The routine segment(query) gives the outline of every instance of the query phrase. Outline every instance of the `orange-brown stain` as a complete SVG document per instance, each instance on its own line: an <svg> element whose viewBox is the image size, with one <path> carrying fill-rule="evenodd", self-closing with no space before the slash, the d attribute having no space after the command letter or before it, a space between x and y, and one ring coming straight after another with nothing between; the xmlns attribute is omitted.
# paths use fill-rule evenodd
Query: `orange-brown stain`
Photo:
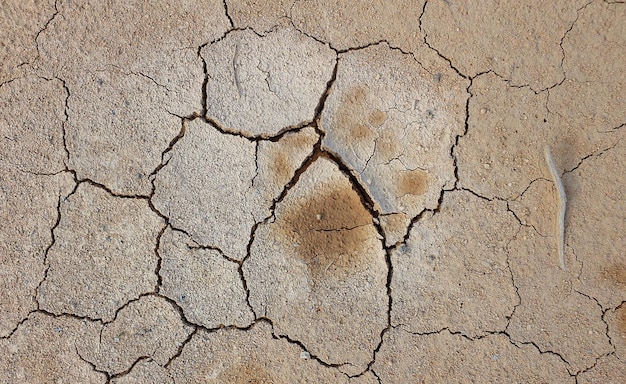
<svg viewBox="0 0 626 384"><path fill-rule="evenodd" d="M626 266L621 264L617 264L605 269L603 272L604 277L609 280L613 284L622 287L626 287Z"/></svg>
<svg viewBox="0 0 626 384"><path fill-rule="evenodd" d="M363 124L357 124L359 123L352 125L350 131L350 135L353 139L358 140L366 139L367 138L373 136L374 133L372 129L367 126Z"/></svg>
<svg viewBox="0 0 626 384"><path fill-rule="evenodd" d="M371 240L373 236L372 218L369 212L364 208L358 195L349 185L326 188L313 195L295 200L285 207L276 221L283 236L291 242L288 246L293 247L296 257L307 265L308 270L314 282L325 277L341 277L361 269L371 253Z"/></svg>
<svg viewBox="0 0 626 384"><path fill-rule="evenodd" d="M341 101L335 116L333 124L333 131L344 140L349 141L360 141L372 139L377 135L371 127L377 127L383 123L377 124L387 118L385 113L377 110L371 111L367 105L367 92L365 86L357 86L350 89L341 97Z"/></svg>
<svg viewBox="0 0 626 384"><path fill-rule="evenodd" d="M429 182L429 174L422 170L416 169L418 170L407 171L401 172L398 177L396 184L397 189L400 196L409 194L418 196L424 194L428 190Z"/></svg>
<svg viewBox="0 0 626 384"><path fill-rule="evenodd" d="M278 384L279 382L273 379L271 375L263 365L253 361L248 361L238 364L221 373L219 378L219 382L237 384Z"/></svg>
<svg viewBox="0 0 626 384"><path fill-rule="evenodd" d="M270 168L274 174L275 180L280 181L289 180L292 175L294 170L289 158L284 151L279 150L274 153L271 158L271 163Z"/></svg>
<svg viewBox="0 0 626 384"><path fill-rule="evenodd" d="M377 142L376 149L377 151L383 158L388 159L398 156L400 152L398 148L398 144L396 139L394 135L383 133L380 137Z"/></svg>
<svg viewBox="0 0 626 384"><path fill-rule="evenodd" d="M369 121L372 125L373 125L377 127L381 126L386 120L388 115L384 112L377 109L376 109L370 114Z"/></svg>
<svg viewBox="0 0 626 384"><path fill-rule="evenodd" d="M293 159L298 157L297 153L309 153L317 140L317 136L308 134L304 132L287 133L288 134L281 138L279 142L269 144L270 148L269 157L269 166L272 173L274 181L280 184L284 184L292 178L295 171L299 164L294 164Z"/></svg>
<svg viewBox="0 0 626 384"><path fill-rule="evenodd" d="M366 90L364 86L357 86L350 89L346 94L344 98L344 102L354 106L359 105L363 105L367 99L366 94Z"/></svg>

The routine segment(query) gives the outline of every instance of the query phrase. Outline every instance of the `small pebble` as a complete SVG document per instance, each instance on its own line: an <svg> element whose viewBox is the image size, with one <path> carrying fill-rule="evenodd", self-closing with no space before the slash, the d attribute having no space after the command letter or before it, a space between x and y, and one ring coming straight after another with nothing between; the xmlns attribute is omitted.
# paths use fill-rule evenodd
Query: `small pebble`
<svg viewBox="0 0 626 384"><path fill-rule="evenodd" d="M300 353L300 357L302 360L306 360L310 359L310 353L305 351L304 351Z"/></svg>

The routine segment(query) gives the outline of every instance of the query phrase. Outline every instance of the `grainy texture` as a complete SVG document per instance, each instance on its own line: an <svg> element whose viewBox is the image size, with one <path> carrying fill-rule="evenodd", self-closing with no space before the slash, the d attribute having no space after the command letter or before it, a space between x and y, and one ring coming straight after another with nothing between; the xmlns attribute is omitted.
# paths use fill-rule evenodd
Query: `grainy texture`
<svg viewBox="0 0 626 384"><path fill-rule="evenodd" d="M0 383L183 383L326 383L487 382L626 383L626 256L624 252L626 160L626 4L621 0L573 0L568 2L495 0L227 0L183 1L3 0L0 6ZM560 177L567 200L562 248L567 270L561 269L557 247L558 200L553 180ZM554 178L542 151L552 149Z"/></svg>
<svg viewBox="0 0 626 384"><path fill-rule="evenodd" d="M214 119L227 130L241 133L248 136L272 136L286 128L301 125L313 120L315 109L331 77L337 55L330 48L293 29L281 29L260 37L250 30L236 31L228 34L225 38L205 47L201 53L206 63L209 80L206 86L207 100L207 117Z"/></svg>
<svg viewBox="0 0 626 384"><path fill-rule="evenodd" d="M300 358L302 349L284 339L273 338L271 326L264 322L260 322L247 331L232 329L224 329L211 333L200 331L196 334L178 359L171 365L169 373L176 383L194 383L198 382L243 384L248 383L318 383L323 382L344 383L348 381L346 377L335 369L324 367L309 359Z"/></svg>
<svg viewBox="0 0 626 384"><path fill-rule="evenodd" d="M504 202L486 202L467 192L454 192L445 196L439 212L422 218L412 229L407 242L392 254L391 260L394 267L394 278L391 285L393 299L391 325L417 333L436 332L444 328L472 337L504 330L518 300L508 264L506 246L518 229L515 219L507 210Z"/></svg>
<svg viewBox="0 0 626 384"><path fill-rule="evenodd" d="M425 68L414 57L380 44L361 50L342 54L339 60L337 77L321 117L321 127L326 133L323 143L324 147L340 156L357 175L376 205L378 211L385 214L400 213L412 218L426 208L435 209L442 188L451 188L454 182L454 171L453 160L450 156L450 148L456 135L462 132L466 98L465 83L441 60L436 67ZM407 227L384 226L391 237L403 236Z"/></svg>
<svg viewBox="0 0 626 384"><path fill-rule="evenodd" d="M331 44L335 49L341 50L362 47L382 41L386 41L395 47L399 47L406 51L415 52L423 43L423 33L420 27L420 19L425 1L419 0L401 0L361 2L357 0L338 1L334 0L323 0L319 1L294 1L289 14L295 26L306 33Z"/></svg>
<svg viewBox="0 0 626 384"><path fill-rule="evenodd" d="M436 0L427 3L423 18L423 27L426 34L426 40L444 56L449 58L454 66L467 76L473 76L491 70L506 78L514 86L528 85L535 90L546 89L558 83L563 79L561 39L573 25L578 15L577 10L585 6L586 0L579 0L567 2L536 2L532 4L513 0L501 1L486 1ZM549 14L549 22L544 18Z"/></svg>
<svg viewBox="0 0 626 384"><path fill-rule="evenodd" d="M154 273L157 262L157 257L154 250L158 233L163 225L162 219L151 211L146 200L113 197L104 190L83 182L75 192L62 202L60 208L61 219L54 231L56 241L47 254L48 272L39 289L37 298L41 308L57 314L68 313L95 319L112 320L117 310L125 305L129 300L136 299L140 294L152 291L157 283L157 277Z"/></svg>
<svg viewBox="0 0 626 384"><path fill-rule="evenodd" d="M576 289L596 299L604 309L613 308L621 304L626 296L626 239L624 232L626 225L626 205L623 186L626 181L626 141L622 138L614 147L603 153L588 158L574 171L564 176L564 182L568 187L570 196L567 216L566 243L581 264L581 270L575 285Z"/></svg>
<svg viewBox="0 0 626 384"><path fill-rule="evenodd" d="M623 358L621 359L614 355L610 355L605 357L600 358L594 367L589 370L578 375L578 383L583 384L622 384L626 379L626 369L624 369L625 362Z"/></svg>
<svg viewBox="0 0 626 384"><path fill-rule="evenodd" d="M79 343L88 344L92 349L97 344L99 328L97 324L84 320L67 317L54 317L40 313L34 313L28 317L19 329L9 338L0 340L0 378L2 382L11 383L19 382L26 383L57 383L70 382L93 383L106 383L106 376L93 370L92 366L81 358L77 347Z"/></svg>
<svg viewBox="0 0 626 384"><path fill-rule="evenodd" d="M0 117L0 219L2 223L0 231L0 337L6 337L28 313L37 308L36 289L44 278L46 267L45 262L47 249L53 241L51 230L58 220L57 208L61 200L69 194L74 186L71 174L63 171L66 155L63 146L63 130L65 94L61 82L57 80L48 81L31 75L17 79L0 87L0 108L3 112Z"/></svg>
<svg viewBox="0 0 626 384"><path fill-rule="evenodd" d="M47 249L53 240L50 230L58 220L57 205L73 188L72 178L66 173L53 176L38 176L18 171L0 164L0 219L3 224L0 233L0 337L6 337L30 311L37 309L36 290L45 275L46 266L45 262Z"/></svg>
<svg viewBox="0 0 626 384"><path fill-rule="evenodd" d="M65 102L67 95L60 80L47 80L30 75L15 80L0 87L0 108L3 112L0 118L0 134L3 140L3 144L0 148L0 164L24 173L39 174L52 174L57 173L65 169L66 155L64 148L64 135L63 126L65 119Z"/></svg>
<svg viewBox="0 0 626 384"><path fill-rule="evenodd" d="M386 291L385 287L387 272L383 250L370 214L363 206L357 193L352 188L348 180L331 161L321 157L308 168L277 208L274 222L260 226L256 233L249 258L244 265L244 272L250 291L250 302L257 315L273 319L276 332L301 341L309 351L328 363L344 365L340 368L352 374L363 371L378 341L378 336L386 324Z"/></svg>
<svg viewBox="0 0 626 384"><path fill-rule="evenodd" d="M99 337L99 346L94 350L86 350L81 356L95 365L97 369L113 375L126 371L139 359L150 359L161 365L165 364L177 353L178 348L191 332L192 328L183 324L181 317L176 309L164 299L153 296L145 296L131 303L119 311L115 320L108 324L104 325Z"/></svg>
<svg viewBox="0 0 626 384"><path fill-rule="evenodd" d="M541 355L539 351L531 345L515 346L502 334L490 335L477 340L470 340L459 335L451 334L447 329L435 334L421 335L414 335L398 329L393 329L385 334L383 346L377 355L373 370L384 383L403 383L418 382L429 383L452 382L466 383L503 381L508 382L546 382L575 383L574 378L569 376L565 364L554 355Z"/></svg>
<svg viewBox="0 0 626 384"><path fill-rule="evenodd" d="M128 374L123 375L118 378L115 378L110 381L114 384L136 384L151 383L174 384L174 380L170 376L165 368L150 359L143 359L137 363Z"/></svg>
<svg viewBox="0 0 626 384"><path fill-rule="evenodd" d="M39 56L35 64L43 76L62 78L69 93L68 106L67 145L70 150L69 165L78 172L79 178L89 178L106 185L117 193L132 195L149 195L151 188L148 177L153 169L159 164L161 153L178 131L178 117L202 112L203 63L197 54L198 46L217 38L227 31L228 21L219 0L197 2L161 1L150 6L139 0L111 3L105 3L73 0L57 2L58 13L40 34L38 40Z"/></svg>
<svg viewBox="0 0 626 384"><path fill-rule="evenodd" d="M254 316L245 301L246 293L237 271L239 265L226 259L219 251L200 248L184 234L167 228L162 237L159 250L162 260L160 275L162 279L161 293L173 300L180 306L187 320L212 329L224 325L236 325L242 327L249 325Z"/></svg>
<svg viewBox="0 0 626 384"><path fill-rule="evenodd" d="M596 358L610 352L612 348L606 333L606 325L602 320L602 310L593 299L578 292L572 288L576 270L580 268L573 255L568 253L566 263L572 267L564 272L560 267L556 250L553 244L553 238L544 238L528 227L523 227L508 246L509 262L520 299L520 303L516 308L507 330L513 341L532 342L543 351L551 351L558 354L569 363L568 369L573 374L594 365Z"/></svg>
<svg viewBox="0 0 626 384"><path fill-rule="evenodd" d="M23 64L33 62L38 57L37 38L40 32L55 15L55 0L42 1L38 0L27 0L25 1L4 1L0 10L0 85L20 77L26 68Z"/></svg>
<svg viewBox="0 0 626 384"><path fill-rule="evenodd" d="M197 119L188 124L185 135L175 146L166 165L158 174L154 182L156 189L152 201L158 210L168 216L173 227L185 230L199 244L218 248L228 257L240 259L245 258L247 242L255 219L250 213L261 204L269 206L269 202L260 200L251 188L253 178L256 174L255 155L255 144L241 137L222 134L213 127Z"/></svg>

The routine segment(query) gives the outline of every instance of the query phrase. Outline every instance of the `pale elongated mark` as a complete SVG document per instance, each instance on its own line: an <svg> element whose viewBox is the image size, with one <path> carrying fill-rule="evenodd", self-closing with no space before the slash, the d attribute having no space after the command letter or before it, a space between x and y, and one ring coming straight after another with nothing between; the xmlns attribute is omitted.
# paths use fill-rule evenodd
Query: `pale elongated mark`
<svg viewBox="0 0 626 384"><path fill-rule="evenodd" d="M560 259L561 267L566 272L564 250L565 214L567 201L563 185L552 158L550 147L547 144L544 151L546 160L554 181L558 194L558 214L556 226L558 239L558 251Z"/></svg>

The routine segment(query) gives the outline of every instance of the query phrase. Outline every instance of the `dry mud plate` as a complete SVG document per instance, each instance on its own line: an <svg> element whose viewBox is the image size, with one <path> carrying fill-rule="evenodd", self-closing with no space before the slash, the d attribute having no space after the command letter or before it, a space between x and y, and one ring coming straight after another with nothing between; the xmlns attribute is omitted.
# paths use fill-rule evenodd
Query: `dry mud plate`
<svg viewBox="0 0 626 384"><path fill-rule="evenodd" d="M0 383L626 383L626 72L626 4L622 1L583 0L566 2L425 0L384 2L279 0L131 1L108 2L8 0L0 10ZM543 155L549 146L552 163Z"/></svg>

